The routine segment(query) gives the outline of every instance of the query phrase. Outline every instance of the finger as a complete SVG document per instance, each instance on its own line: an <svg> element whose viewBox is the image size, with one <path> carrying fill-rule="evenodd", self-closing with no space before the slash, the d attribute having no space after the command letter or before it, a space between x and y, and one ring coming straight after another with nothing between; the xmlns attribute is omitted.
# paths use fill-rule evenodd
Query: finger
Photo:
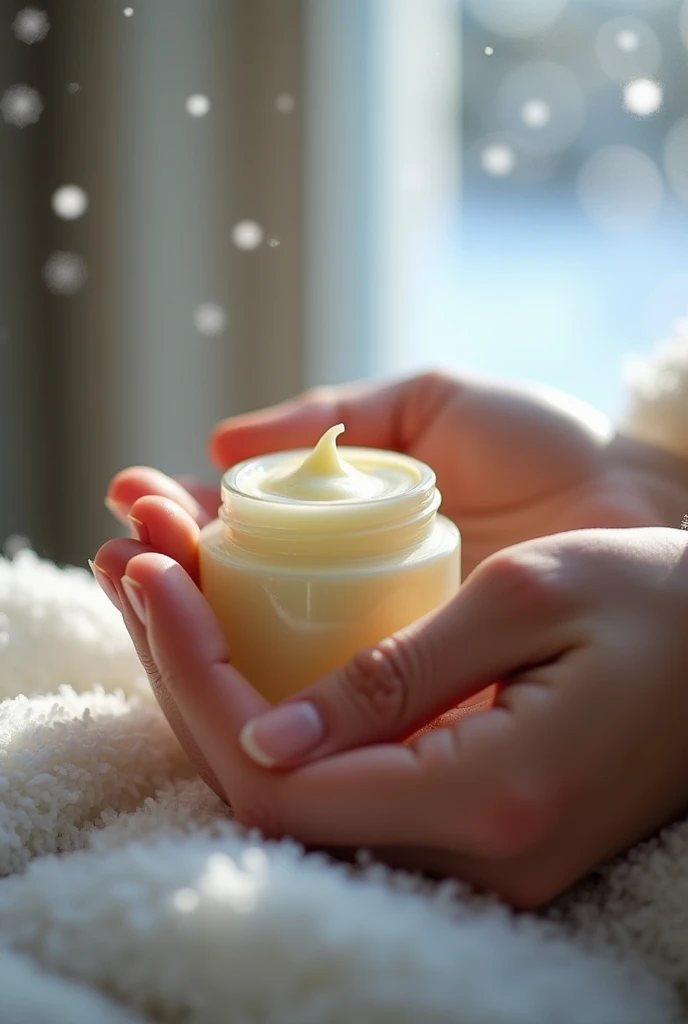
<svg viewBox="0 0 688 1024"><path fill-rule="evenodd" d="M135 501L131 507L128 518L138 538L151 549L167 555L180 565L189 576L198 584L198 546L200 530L195 519L174 501L156 496L149 495Z"/></svg>
<svg viewBox="0 0 688 1024"><path fill-rule="evenodd" d="M327 429L339 421L346 425L345 444L375 447L406 451L417 435L455 393L457 382L438 374L429 374L389 384L361 383L343 387L318 389L300 397L264 410L227 419L218 424L210 437L209 454L214 464L223 470L244 459L265 453L313 445Z"/></svg>
<svg viewBox="0 0 688 1024"><path fill-rule="evenodd" d="M175 502L182 508L202 527L212 518L192 495L174 479L150 467L139 466L126 469L117 474L110 483L105 500L106 504L116 518L125 525L129 525L127 517L131 507L138 499L147 495L155 495L169 499Z"/></svg>
<svg viewBox="0 0 688 1024"><path fill-rule="evenodd" d="M223 790L187 726L176 704L163 684L158 666L151 651L145 627L134 609L122 583L128 564L132 558L150 551L143 543L126 538L119 538L108 542L99 549L94 560L96 578L102 587L112 587L116 596L115 604L119 607L140 662L146 673L155 696L169 724L189 759L204 780L221 798L225 798Z"/></svg>
<svg viewBox="0 0 688 1024"><path fill-rule="evenodd" d="M173 477L198 503L212 520L218 516L218 510L221 501L220 494L219 485L213 486L197 480L192 477L182 475Z"/></svg>
<svg viewBox="0 0 688 1024"><path fill-rule="evenodd" d="M569 604L563 592L536 565L522 566L513 555L495 557L471 575L453 600L418 622L357 655L347 665L270 710L263 717L248 724L240 737L245 750L258 763L266 767L289 767L367 744L402 740L498 680L506 680L526 667L549 663L571 649L573 641L568 615Z"/></svg>
<svg viewBox="0 0 688 1024"><path fill-rule="evenodd" d="M551 826L555 808L554 787L538 760L536 733L542 730L550 692L540 688L545 697L529 714L516 715L507 708L495 708L464 719L457 726L428 733L409 747L397 745L374 746L344 753L277 775L265 774L265 788L259 803L267 818L256 823L266 834L291 835L301 843L330 846L416 846L456 850L467 856L512 857L537 844Z"/></svg>
<svg viewBox="0 0 688 1024"><path fill-rule="evenodd" d="M410 842L454 848L496 856L530 840L543 825L545 805L537 774L521 770L518 757L530 748L528 731L513 729L514 712L499 707L463 720L456 729L441 729L426 735L411 746L378 746L346 753L278 775L251 770L235 738L241 727L268 705L228 662L227 643L205 600L181 568L162 555L153 554L134 557L126 571L141 587L151 649L166 686L233 804L239 822L261 828L267 835L292 835L301 841L327 845L404 845Z"/></svg>
<svg viewBox="0 0 688 1024"><path fill-rule="evenodd" d="M247 762L235 738L246 721L266 708L268 704L229 663L230 653L224 634L204 597L184 570L171 559L161 554L151 553L134 558L127 566L126 576L136 584L143 604L151 653L160 675L160 684L178 709L187 727L226 791L226 783L238 772L245 771Z"/></svg>

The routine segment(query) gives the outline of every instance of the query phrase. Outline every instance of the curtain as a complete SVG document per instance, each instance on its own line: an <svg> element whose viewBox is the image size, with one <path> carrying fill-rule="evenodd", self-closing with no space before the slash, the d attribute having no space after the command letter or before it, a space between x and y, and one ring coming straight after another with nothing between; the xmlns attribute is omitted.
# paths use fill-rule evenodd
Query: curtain
<svg viewBox="0 0 688 1024"><path fill-rule="evenodd" d="M15 34L19 4L0 0L0 359L0 544L11 534L24 534L39 552L59 561L83 564L115 528L101 501L110 477L125 465L150 464L170 474L191 473L216 481L205 455L206 435L218 419L292 396L304 387L382 373L405 309L400 304L409 268L399 254L415 244L408 226L413 203L395 186L397 156L427 145L429 124L444 154L456 141L445 119L452 102L437 113L437 54L445 53L455 0L133 0L130 9L120 0L56 0L34 3L50 22L45 38L28 44ZM7 120L7 93L19 85L34 90L43 106L39 118L21 128ZM54 192L70 184L84 190L88 209L71 220L54 213ZM408 68L415 85L398 89ZM454 85L446 81L443 97L452 101Z"/></svg>

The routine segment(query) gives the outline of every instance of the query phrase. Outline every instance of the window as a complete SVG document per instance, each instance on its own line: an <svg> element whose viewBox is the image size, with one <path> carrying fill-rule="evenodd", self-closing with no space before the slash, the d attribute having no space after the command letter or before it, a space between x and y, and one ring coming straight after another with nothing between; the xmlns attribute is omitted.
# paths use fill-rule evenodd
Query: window
<svg viewBox="0 0 688 1024"><path fill-rule="evenodd" d="M463 73L462 194L418 261L414 295L405 301L414 337L402 353L389 356L389 367L416 368L430 360L459 370L508 378L536 379L572 392L613 415L622 409L622 367L629 354L648 350L688 308L688 3L674 0L464 0L460 50Z"/></svg>

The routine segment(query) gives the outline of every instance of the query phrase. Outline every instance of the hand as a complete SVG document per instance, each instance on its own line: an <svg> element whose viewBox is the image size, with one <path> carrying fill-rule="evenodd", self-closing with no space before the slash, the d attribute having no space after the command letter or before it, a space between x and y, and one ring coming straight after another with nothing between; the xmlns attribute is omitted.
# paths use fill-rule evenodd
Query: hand
<svg viewBox="0 0 688 1024"><path fill-rule="evenodd" d="M365 846L395 866L457 876L500 895L517 906L532 907L547 902L592 868L673 820L688 807L688 687L684 670L688 662L688 534L671 529L595 530L562 534L510 547L482 563L450 604L355 659L352 664L272 710L231 666L225 638L182 560L197 524L180 508L170 517L169 503L149 496L136 509L156 548L165 530L166 553L132 540L108 541L95 560L106 570L161 703L172 701L196 751L203 751L219 793L233 805L238 821L275 837L290 835L308 845L342 849ZM496 678L504 681L495 705L408 741L407 737Z"/></svg>
<svg viewBox="0 0 688 1024"><path fill-rule="evenodd" d="M554 393L432 374L389 385L368 384L318 390L268 410L232 418L218 425L210 439L210 457L220 470L248 457L294 447L311 446L328 427L341 420L346 426L344 444L391 448L414 456L434 467L443 496L442 512L455 520L461 531L464 576L492 553L519 541L571 529L653 525L678 526L688 507L688 462L628 438L614 434L604 417L582 403ZM188 482L186 490L158 472L141 467L121 472L110 484L109 497L116 514L124 521L135 499L152 492L171 498L202 523L218 514L219 490Z"/></svg>

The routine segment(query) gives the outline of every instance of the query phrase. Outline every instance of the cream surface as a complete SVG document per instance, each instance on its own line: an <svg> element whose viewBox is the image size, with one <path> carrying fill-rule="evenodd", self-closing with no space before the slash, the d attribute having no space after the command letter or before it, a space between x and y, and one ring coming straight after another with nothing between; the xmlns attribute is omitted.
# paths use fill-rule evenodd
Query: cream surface
<svg viewBox="0 0 688 1024"><path fill-rule="evenodd" d="M256 460L237 474L236 487L242 493L248 496L297 502L362 502L403 494L419 482L420 475L414 462L393 452L355 449L349 449L345 456L337 446L337 439L345 430L345 425L340 423L328 429L309 453L292 452L270 457L264 461ZM373 451L376 458L369 458Z"/></svg>

